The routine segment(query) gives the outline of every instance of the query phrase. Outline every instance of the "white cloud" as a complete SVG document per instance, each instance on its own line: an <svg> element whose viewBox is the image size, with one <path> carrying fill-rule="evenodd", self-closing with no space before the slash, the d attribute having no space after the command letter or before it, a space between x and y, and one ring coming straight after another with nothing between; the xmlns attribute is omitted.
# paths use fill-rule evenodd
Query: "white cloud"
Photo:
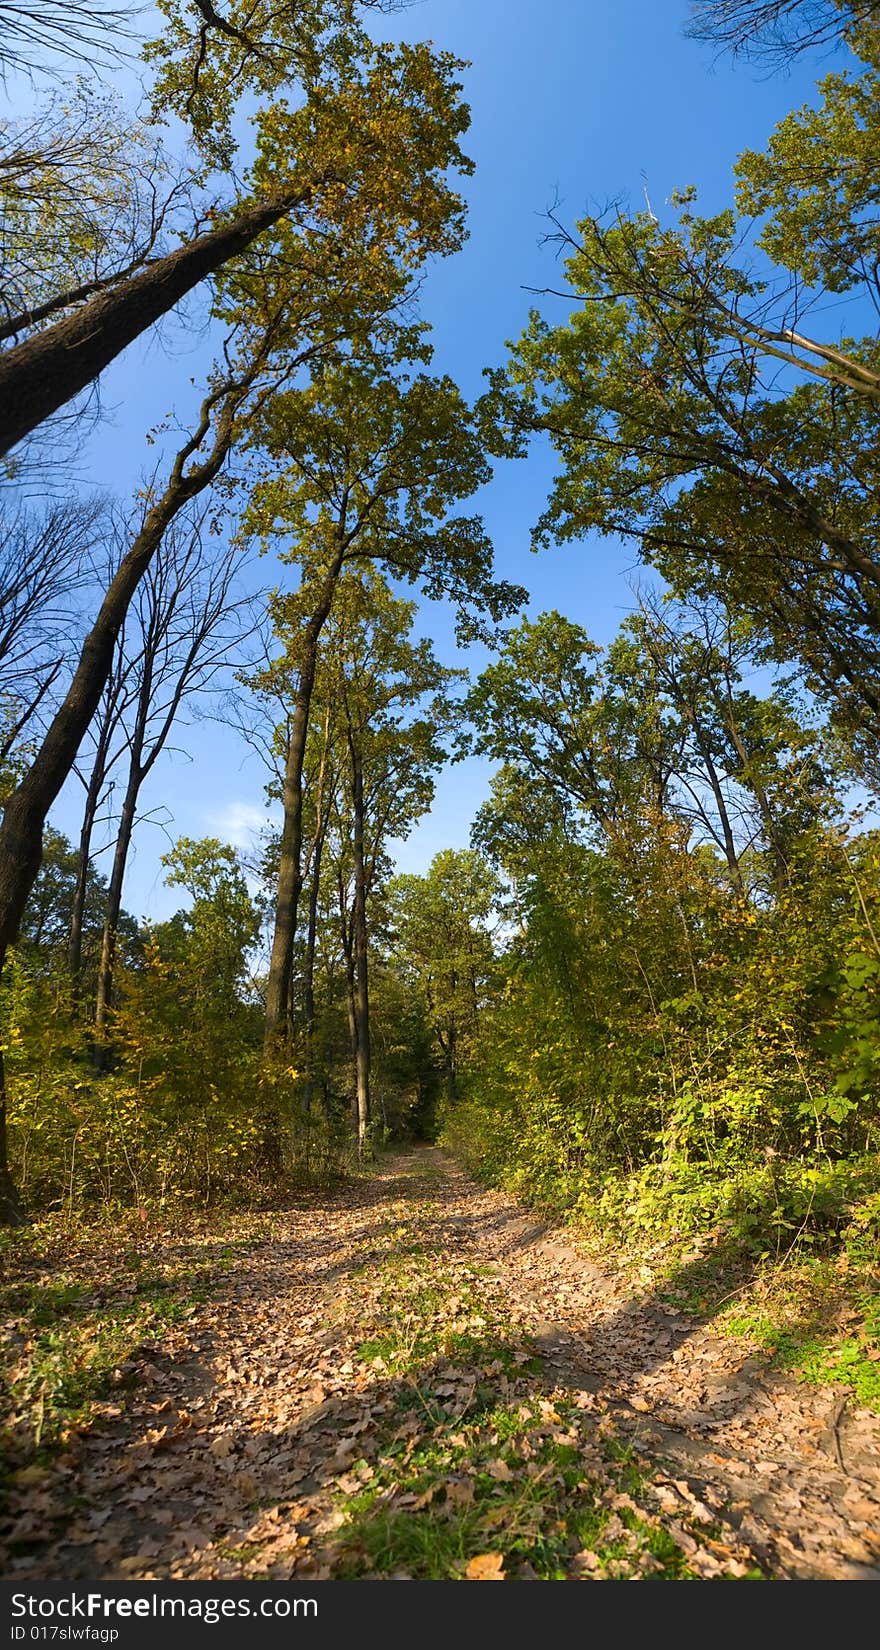
<svg viewBox="0 0 880 1650"><path fill-rule="evenodd" d="M208 815L207 820L210 830L232 846L241 849L252 848L254 839L272 820L272 812L245 801L232 801L218 811Z"/></svg>

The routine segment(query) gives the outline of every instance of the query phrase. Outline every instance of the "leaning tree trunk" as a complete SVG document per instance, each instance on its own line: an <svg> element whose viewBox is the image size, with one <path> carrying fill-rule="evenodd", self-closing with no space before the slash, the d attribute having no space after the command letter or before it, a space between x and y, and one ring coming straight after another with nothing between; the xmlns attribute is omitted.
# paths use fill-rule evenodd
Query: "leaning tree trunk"
<svg viewBox="0 0 880 1650"><path fill-rule="evenodd" d="M239 212L229 223L205 233L90 300L62 320L29 337L0 356L0 457L89 385L122 350L175 305L198 284L244 250L263 232L312 195L311 189L284 192Z"/></svg>
<svg viewBox="0 0 880 1650"><path fill-rule="evenodd" d="M232 445L236 414L263 361L256 359L242 376L219 387L204 402L198 428L176 456L164 495L146 512L140 531L118 569L104 597L94 626L86 637L70 686L27 772L5 804L0 834L0 964L17 933L23 911L42 858L42 833L45 819L71 770L81 742L97 708L111 668L117 637L136 589L159 546L167 526L185 504L202 492L216 477ZM218 404L221 409L212 445L206 457L187 472L185 467L210 431L212 416Z"/></svg>

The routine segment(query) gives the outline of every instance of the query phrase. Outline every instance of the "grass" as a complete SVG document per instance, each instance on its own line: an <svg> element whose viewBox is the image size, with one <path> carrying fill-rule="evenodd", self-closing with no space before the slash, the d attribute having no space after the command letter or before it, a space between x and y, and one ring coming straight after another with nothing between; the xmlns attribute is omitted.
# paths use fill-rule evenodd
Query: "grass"
<svg viewBox="0 0 880 1650"><path fill-rule="evenodd" d="M340 1578L405 1571L416 1579L445 1579L465 1575L469 1561L500 1548L508 1575L563 1580L580 1571L598 1576L652 1575L666 1579L683 1579L693 1574L681 1549L663 1525L635 1501L633 1492L645 1494L646 1481L632 1465L614 1461L610 1451L598 1458L582 1413L560 1399L553 1406L520 1401L488 1408L456 1429L454 1442L443 1424L408 1453L403 1444L382 1459L368 1486L345 1502L347 1522L338 1544Z"/></svg>
<svg viewBox="0 0 880 1650"><path fill-rule="evenodd" d="M720 1314L720 1324L728 1332L746 1337L768 1351L775 1365L812 1384L846 1388L856 1403L880 1412L880 1289L876 1287L842 1287L840 1275L833 1264L817 1260L769 1274L740 1302Z"/></svg>

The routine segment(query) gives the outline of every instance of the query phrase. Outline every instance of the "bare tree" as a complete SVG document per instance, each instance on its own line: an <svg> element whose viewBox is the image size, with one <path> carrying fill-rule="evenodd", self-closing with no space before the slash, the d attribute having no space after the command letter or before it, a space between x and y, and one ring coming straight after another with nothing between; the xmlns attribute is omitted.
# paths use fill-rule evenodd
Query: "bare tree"
<svg viewBox="0 0 880 1650"><path fill-rule="evenodd" d="M144 7L101 5L98 0L0 0L0 77L12 70L52 69L57 58L67 65L85 65L89 67L119 61L134 42L133 20Z"/></svg>
<svg viewBox="0 0 880 1650"><path fill-rule="evenodd" d="M239 211L229 222L208 231L162 257L156 259L74 308L70 314L17 343L0 356L0 457L91 384L116 356L201 282L250 245L259 234L293 210L311 191L300 188L281 192Z"/></svg>
<svg viewBox="0 0 880 1650"><path fill-rule="evenodd" d="M169 248L168 234L193 228L192 181L165 153L154 131L105 96L98 98L88 83L79 83L64 95L58 94L27 119L0 119L0 342L6 343L127 278Z"/></svg>
<svg viewBox="0 0 880 1650"><path fill-rule="evenodd" d="M65 65L111 65L136 51L141 37L136 20L151 8L144 4L102 5L99 0L0 0L0 77L11 70L55 72L56 59ZM289 36L297 37L297 26L302 10L300 0L255 0L241 8L232 0L219 9L209 0L193 0L191 20L194 89L205 65L210 37L215 36L238 47L237 71L251 59L270 62L282 51L290 52ZM363 11L395 12L404 9L412 0L360 0ZM351 0L339 0L334 8L327 6L328 21L347 21L353 9Z"/></svg>
<svg viewBox="0 0 880 1650"><path fill-rule="evenodd" d="M38 713L50 704L52 691L62 676L76 630L76 592L85 586L89 575L89 553L107 518L101 501L85 500L53 505L39 512L23 506L0 515L0 769L5 765L19 740Z"/></svg>
<svg viewBox="0 0 880 1650"><path fill-rule="evenodd" d="M185 703L211 690L223 669L233 663L253 626L254 597L235 595L233 586L242 555L236 546L208 547L205 512L183 514L171 526L136 595L125 632L124 652L132 651L125 675L127 705L120 717L125 739L126 779L109 882L99 971L95 1021L100 1033L106 1029L112 998L117 935L125 875L142 788L167 744Z"/></svg>
<svg viewBox="0 0 880 1650"><path fill-rule="evenodd" d="M691 20L687 32L694 38L710 42L738 55L757 56L779 63L788 62L805 51L835 47L854 28L875 23L880 17L880 0L691 0Z"/></svg>

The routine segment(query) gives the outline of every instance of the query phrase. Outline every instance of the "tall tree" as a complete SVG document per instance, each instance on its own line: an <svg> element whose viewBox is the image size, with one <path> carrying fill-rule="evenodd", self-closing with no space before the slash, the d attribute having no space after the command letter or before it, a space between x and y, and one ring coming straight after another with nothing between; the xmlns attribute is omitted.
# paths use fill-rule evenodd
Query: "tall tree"
<svg viewBox="0 0 880 1650"><path fill-rule="evenodd" d="M567 265L576 309L569 322L554 326L536 314L513 356L506 394L513 428L547 431L563 462L536 535L539 542L582 537L589 529L630 537L681 593L698 590L753 618L777 661L799 657L810 681L857 743L876 747L880 718L877 689L880 573L874 501L880 409L880 361L875 340L823 342L796 325L803 281L859 296L876 289L876 167L868 163L878 141L876 65L872 56L860 78L829 77L822 111L783 122L764 157L745 155L740 166L742 204L765 214L760 245L796 273L780 284L745 268L739 247L743 230L732 212L708 219L693 214L691 194L679 197L679 222L667 229L649 212L581 223ZM807 187L774 183L781 154L791 175L810 179ZM821 131L828 140L817 172Z"/></svg>
<svg viewBox="0 0 880 1650"><path fill-rule="evenodd" d="M71 768L108 676L115 642L134 591L177 512L216 481L241 431L243 418L279 384L295 378L306 361L366 333L401 300L419 264L430 252L451 251L460 241L463 211L447 176L451 168L469 169L456 141L467 123L452 59L418 48L370 51L359 71L347 61L335 92L294 111L280 104L266 114L253 182L266 181L271 206L253 208L263 227L278 223L276 239L246 265L227 272L217 311L232 330L193 435L180 447L164 491L152 496L140 530L107 591L96 623L86 640L68 692L26 772L7 803L0 835L0 955L11 941L39 862L41 824ZM140 306L138 283L177 283L182 249L86 302L48 331L61 347L60 372L83 373L64 343L69 326L106 359L122 337L88 308L94 302L131 321ZM320 210L296 222L278 211L278 171L294 153L293 167L324 171L329 151L337 184L323 197ZM9 361L31 360L23 375L38 397L45 389L42 365L33 378L31 350L47 365L45 330L15 345L0 361L0 377ZM302 198L296 176L283 191L284 201ZM379 155L386 154L387 167L376 166Z"/></svg>
<svg viewBox="0 0 880 1650"><path fill-rule="evenodd" d="M124 259L112 278L104 277L97 292L86 281L44 298L39 311L50 318L0 354L0 455L8 451L96 379L121 351L205 279L225 269L260 240L256 255L276 255L290 280L295 273L321 280L315 265L315 250L326 238L362 246L366 229L380 268L388 269L391 248L410 272L427 253L452 249L461 237L461 206L447 180L451 170L470 170L457 142L469 119L460 100L456 60L423 48L373 48L294 109L286 103L268 104L258 116L258 155L239 200L222 210L215 202L205 207L213 225L190 234L184 245L159 255ZM368 265L362 270L368 285L375 277Z"/></svg>
<svg viewBox="0 0 880 1650"><path fill-rule="evenodd" d="M433 799L433 775L445 758L443 734L450 722L449 691L457 673L439 665L428 642L413 643L408 636L414 617L414 604L394 598L385 583L376 578L349 582L324 643L322 688L334 705L345 756L336 802L343 826L337 870L343 940L349 976L358 1140L361 1151L366 1148L371 1118L370 926L367 912L384 865L389 839L403 839ZM350 900L346 886L345 859L350 856Z"/></svg>
<svg viewBox="0 0 880 1650"><path fill-rule="evenodd" d="M454 502L471 494L489 473L479 426L451 381L421 374L412 378L364 358L344 362L317 376L309 389L277 397L267 412L263 442L275 466L257 488L250 520L269 535L283 535L292 545L281 557L300 564L302 581L295 595L278 605L282 624L297 637L298 680L283 791L284 816L274 930L266 1002L267 1043L284 1034L302 879L302 773L320 641L343 570L357 562L371 562L410 582L420 582L428 595L451 597L467 624L468 610L499 618L522 598L519 589L492 580L492 550L478 519L446 516Z"/></svg>

